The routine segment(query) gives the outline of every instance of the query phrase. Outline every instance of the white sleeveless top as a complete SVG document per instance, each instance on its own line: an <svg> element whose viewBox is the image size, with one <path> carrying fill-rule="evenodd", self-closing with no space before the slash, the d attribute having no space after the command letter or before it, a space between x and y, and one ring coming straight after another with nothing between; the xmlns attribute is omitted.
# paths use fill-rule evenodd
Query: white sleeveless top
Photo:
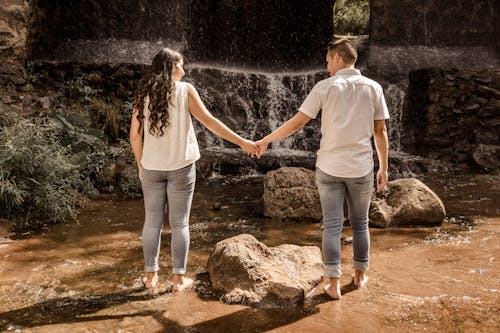
<svg viewBox="0 0 500 333"><path fill-rule="evenodd" d="M169 124L164 130L163 136L149 134L149 128L150 124L149 117L149 95L145 96L144 107L144 136L143 149L141 162L143 169L152 170L168 171L180 169L194 162L200 158L200 153L192 122L188 104L188 92L186 83L176 81L172 99L173 106L168 107L169 116L168 120Z"/></svg>

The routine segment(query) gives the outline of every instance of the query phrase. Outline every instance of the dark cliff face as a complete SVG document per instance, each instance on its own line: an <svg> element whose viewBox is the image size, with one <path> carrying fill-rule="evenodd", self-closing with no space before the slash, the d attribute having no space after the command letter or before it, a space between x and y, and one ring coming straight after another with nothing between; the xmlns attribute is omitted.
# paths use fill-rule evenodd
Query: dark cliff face
<svg viewBox="0 0 500 333"><path fill-rule="evenodd" d="M29 47L30 58L49 58L61 43L73 40L92 40L121 39L151 41L164 40L168 43L178 43L186 39L190 20L190 1L152 1L112 0L108 1L90 0L79 0L70 2L62 0L33 0L32 5L34 14L32 18L28 43Z"/></svg>
<svg viewBox="0 0 500 333"><path fill-rule="evenodd" d="M403 148L423 156L451 161L458 164L467 164L474 165L473 155L480 146L494 147L500 151L500 69L483 71L457 70L444 70L435 68L433 69L421 69L410 73L410 84L408 92L408 107L403 118L403 129L408 132L412 132L414 138L408 142L403 142ZM500 162L497 155L495 161Z"/></svg>
<svg viewBox="0 0 500 333"><path fill-rule="evenodd" d="M215 61L224 65L233 64L239 64L248 67L266 68L301 69L318 67L324 65L324 58L327 44L331 39L333 33L332 28L333 1L329 0L311 1L254 1L250 0L230 1L221 1L202 0L193 2L192 13L198 22L192 25L199 30L191 34L189 44L193 46L192 53L194 59L205 62Z"/></svg>
<svg viewBox="0 0 500 333"><path fill-rule="evenodd" d="M33 5L36 9L30 34L31 58L50 58L51 54L61 43L80 40L99 40L162 41L164 45L174 47L185 53L191 61L250 68L269 69L300 69L317 67L323 65L325 48L332 35L332 0L326 0L307 2L281 0L264 2L254 1L201 0L197 1L184 0L162 1L142 0L138 1L124 0L99 1L95 0L78 1L50 0L34 0Z"/></svg>
<svg viewBox="0 0 500 333"><path fill-rule="evenodd" d="M496 0L466 1L412 0L408 1L392 0L372 0L371 5L371 28L370 35L372 43L380 45L421 45L437 47L456 46L477 46L494 44L499 32L498 17L500 13L500 2Z"/></svg>
<svg viewBox="0 0 500 333"><path fill-rule="evenodd" d="M423 68L435 67L444 68L472 69L476 70L488 68L492 69L500 67L500 44L498 36L500 32L500 26L498 18L500 14L500 2L496 0L469 1L453 0L448 1L432 0L421 1L417 0L400 1L396 0L371 0L369 57L367 63L377 76L393 82L408 77L409 72Z"/></svg>

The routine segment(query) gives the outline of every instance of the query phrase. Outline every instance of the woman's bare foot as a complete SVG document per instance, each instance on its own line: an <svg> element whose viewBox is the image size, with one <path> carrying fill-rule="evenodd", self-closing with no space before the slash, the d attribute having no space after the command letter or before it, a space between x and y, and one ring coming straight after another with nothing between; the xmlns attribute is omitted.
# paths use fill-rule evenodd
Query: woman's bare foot
<svg viewBox="0 0 500 333"><path fill-rule="evenodd" d="M144 285L147 289L151 289L155 287L157 285L158 281L158 276L157 272L147 272L146 277L144 277L143 276L142 281Z"/></svg>
<svg viewBox="0 0 500 333"><path fill-rule="evenodd" d="M355 273L353 277L353 282L356 287L361 288L365 287L368 280L368 276L364 273L366 272L364 271L355 270Z"/></svg>
<svg viewBox="0 0 500 333"><path fill-rule="evenodd" d="M194 281L194 280L187 278L182 275L174 274L173 280L172 291L175 292L179 292L193 285Z"/></svg>
<svg viewBox="0 0 500 333"><path fill-rule="evenodd" d="M329 278L329 284L328 284L324 287L325 293L335 300L339 300L341 297L340 283L340 279L336 278Z"/></svg>

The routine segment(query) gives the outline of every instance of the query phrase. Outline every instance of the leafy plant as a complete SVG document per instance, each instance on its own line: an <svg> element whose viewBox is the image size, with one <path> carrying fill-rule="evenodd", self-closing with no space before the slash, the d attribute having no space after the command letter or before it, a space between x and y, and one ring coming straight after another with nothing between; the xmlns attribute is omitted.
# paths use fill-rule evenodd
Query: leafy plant
<svg viewBox="0 0 500 333"><path fill-rule="evenodd" d="M1 129L0 135L0 214L14 223L15 229L21 229L47 221L54 222L63 221L67 218L75 215L75 207L82 203L83 198L78 191L84 188L84 183L78 172L77 167L71 162L68 148L62 147L57 138L54 124L50 119L46 119L22 120L13 126Z"/></svg>
<svg viewBox="0 0 500 333"><path fill-rule="evenodd" d="M46 222L59 222L73 216L77 207L88 197L98 194L98 189L109 185L114 180L109 178L109 167L123 151L112 148L106 144L101 131L91 127L88 113L84 112L67 113L57 112L49 114L42 114L39 118L21 120L11 127L0 128L0 217L4 217L12 221L16 229L24 229ZM119 189L119 192L128 192L128 189Z"/></svg>
<svg viewBox="0 0 500 333"><path fill-rule="evenodd" d="M79 76L71 80L58 83L59 93L64 96L70 99L77 100L81 103L85 103L89 101L94 97L101 93L103 90L93 88L85 81L83 77Z"/></svg>
<svg viewBox="0 0 500 333"><path fill-rule="evenodd" d="M334 26L334 31L336 35L357 35L368 34L370 13L370 5L369 0L335 0L333 20Z"/></svg>

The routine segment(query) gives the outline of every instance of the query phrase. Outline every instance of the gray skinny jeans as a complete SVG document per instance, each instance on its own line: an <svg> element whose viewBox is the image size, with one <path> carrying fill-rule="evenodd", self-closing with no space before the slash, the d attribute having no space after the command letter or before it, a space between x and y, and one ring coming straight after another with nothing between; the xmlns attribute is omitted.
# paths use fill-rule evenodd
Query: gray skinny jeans
<svg viewBox="0 0 500 333"><path fill-rule="evenodd" d="M168 199L168 215L171 232L171 250L173 266L173 274L185 274L190 240L189 227L189 219L192 200L195 186L196 174L195 164L193 163L178 170L168 171L149 170L143 169L142 174L142 186L144 198L145 214L145 221L142 234L143 249L146 272L155 272L159 270L159 264L158 264L160 248L161 232L164 222L165 213L167 209L166 202Z"/></svg>
<svg viewBox="0 0 500 333"><path fill-rule="evenodd" d="M368 215L371 197L373 191L374 175L373 170L363 177L355 178L344 178L332 176L316 168L316 183L318 187L322 209L323 217L323 226L322 249L325 266L325 277L340 278L342 273L341 268L341 234L343 226L344 210L344 199L347 197L349 222L352 228L353 238L353 269L363 271L368 270L369 264L369 260L370 238L368 224L369 220Z"/></svg>

